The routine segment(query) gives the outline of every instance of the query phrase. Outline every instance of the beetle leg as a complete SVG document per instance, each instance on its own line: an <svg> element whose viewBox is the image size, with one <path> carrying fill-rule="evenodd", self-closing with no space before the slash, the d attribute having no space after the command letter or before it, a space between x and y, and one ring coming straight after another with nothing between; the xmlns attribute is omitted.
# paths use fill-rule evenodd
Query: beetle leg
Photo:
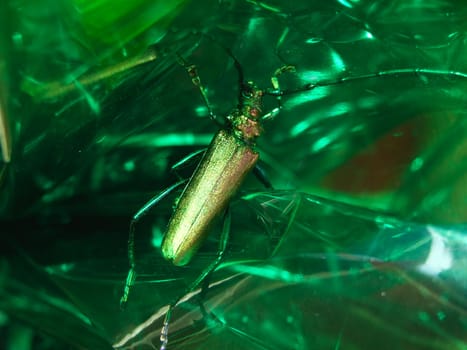
<svg viewBox="0 0 467 350"><path fill-rule="evenodd" d="M196 157L200 156L200 154L204 155L205 151L206 153L207 148L202 148L204 149L201 149L191 153L185 157L180 160L172 166L171 167L171 171L174 171L176 175L180 178L179 173L178 175L177 169L181 167L183 165L187 163L192 159Z"/></svg>
<svg viewBox="0 0 467 350"><path fill-rule="evenodd" d="M138 211L133 217L130 223L128 243L128 251L129 269L127 277L124 288L123 294L120 300L120 307L124 308L128 299L129 293L132 286L136 278L134 251L134 243L135 225L157 204L164 198L174 190L188 181L186 179L178 182L163 191L152 198L141 208Z"/></svg>
<svg viewBox="0 0 467 350"><path fill-rule="evenodd" d="M273 119L273 118L279 114L280 110L282 107L279 99L278 98L279 107L277 107L272 110L264 115L263 115L261 119L264 121Z"/></svg>
<svg viewBox="0 0 467 350"><path fill-rule="evenodd" d="M273 87L272 89L268 89L264 92L269 95L276 96L276 101L277 99L278 106L268 113L262 116L262 120L268 120L272 119L277 115L278 115L282 107L281 100L282 95L282 91L280 88L279 80L278 78L281 74L295 72L295 67L291 65L286 65L277 69L274 74L271 78L271 82Z"/></svg>
<svg viewBox="0 0 467 350"><path fill-rule="evenodd" d="M193 84L197 87L200 92L207 109L210 117L218 126L223 127L223 123L219 122L218 118L215 114L212 108L207 95L206 89L201 82L197 69L196 65L190 64L186 61L177 53L177 60L180 65L184 67L188 74L191 78Z"/></svg>
<svg viewBox="0 0 467 350"><path fill-rule="evenodd" d="M264 169L262 168L257 164L254 168L253 171L254 174L259 181L268 189L273 189L273 187Z"/></svg>
<svg viewBox="0 0 467 350"><path fill-rule="evenodd" d="M188 287L183 295L170 304L167 313L166 313L160 337L161 345L160 350L165 350L168 343L168 339L169 325L173 308L176 306L183 296L192 292L202 284L218 266L221 262L227 248L230 234L231 222L231 217L230 210L227 208L223 217L223 226L220 238L216 259L207 266L201 273ZM208 286L204 285L202 290L206 290Z"/></svg>

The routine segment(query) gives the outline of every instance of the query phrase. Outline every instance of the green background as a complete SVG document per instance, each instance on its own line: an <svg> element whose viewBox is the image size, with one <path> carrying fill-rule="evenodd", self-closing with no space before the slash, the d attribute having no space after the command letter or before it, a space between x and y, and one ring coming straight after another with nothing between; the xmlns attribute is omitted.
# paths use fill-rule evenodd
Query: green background
<svg viewBox="0 0 467 350"><path fill-rule="evenodd" d="M234 349L466 349L466 311L467 131L466 104L467 72L466 47L467 7L460 1L207 1L131 1L28 1L10 0L0 4L0 85L10 132L12 159L2 164L0 202L1 217L0 298L1 348L11 349L157 349L166 305L184 293L186 287L215 256L220 227L216 226L194 261L180 269L163 260L158 249L177 194L161 202L136 229L137 280L125 312L118 308L128 264L126 246L130 217L153 195L193 172L197 160L190 161L175 174L170 167L188 154L207 146L218 127L210 120L200 95L177 60L177 55L196 65L216 115L225 116L237 105L238 76L226 46L241 63L246 77L266 89L275 70L285 65L294 65L297 72L280 75L281 88L289 90L324 81L336 81L335 85L283 96L281 114L266 123L258 145L262 165L276 190L268 191L251 175L232 204L231 239L224 264L211 276L208 292L191 294L175 309L169 334L169 349L229 348ZM274 97L265 97L266 112L278 105ZM134 65L138 57L149 62ZM371 74L371 78L344 81ZM202 314L201 301L209 314Z"/></svg>

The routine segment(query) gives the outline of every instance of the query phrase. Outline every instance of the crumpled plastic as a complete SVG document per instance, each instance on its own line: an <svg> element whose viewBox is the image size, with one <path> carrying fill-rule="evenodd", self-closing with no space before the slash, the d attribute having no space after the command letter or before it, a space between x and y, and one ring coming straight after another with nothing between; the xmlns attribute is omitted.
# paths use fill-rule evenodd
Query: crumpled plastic
<svg viewBox="0 0 467 350"><path fill-rule="evenodd" d="M2 164L0 201L2 242L0 282L1 323L10 335L6 349L14 348L15 330L27 326L30 338L49 335L57 348L63 343L90 349L157 349L167 305L181 296L183 300L174 308L169 330L169 349L235 348L244 349L370 348L461 349L465 344L466 302L466 122L467 64L464 59L466 10L457 2L345 1L330 3L300 1L288 4L278 1L178 1L165 6L158 2L43 2L9 1L0 12L6 29L0 41L3 69L2 96L9 96L1 114L9 126L1 135L11 147L11 162ZM260 163L275 189L268 191L251 175L231 205L232 225L225 260L200 288L186 295L186 288L216 256L220 222L189 266L177 269L160 256L160 243L178 193L162 201L136 228L137 279L124 312L118 307L128 266L126 246L130 217L155 194L194 172L196 156L174 172L170 167L189 154L208 145L218 127L209 119L205 104L177 57L196 65L214 112L222 118L237 104L238 74L226 47L241 64L245 78L265 89L273 87L270 79L278 68L292 65L295 71L279 75L280 88L287 92L280 100L281 112L267 123L258 144ZM264 109L268 112L279 105L274 97L266 96ZM30 339L29 349L40 349L44 344ZM336 82L328 86L314 86L324 82Z"/></svg>

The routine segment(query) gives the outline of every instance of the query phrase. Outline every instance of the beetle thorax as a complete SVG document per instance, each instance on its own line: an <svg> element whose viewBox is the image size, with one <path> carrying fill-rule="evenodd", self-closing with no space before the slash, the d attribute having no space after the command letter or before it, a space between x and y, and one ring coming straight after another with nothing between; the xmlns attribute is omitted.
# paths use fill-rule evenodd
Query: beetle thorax
<svg viewBox="0 0 467 350"><path fill-rule="evenodd" d="M255 140L262 132L261 120L262 114L262 107L263 91L257 88L257 86L252 82L248 82L243 85L240 96L239 105L231 114L228 119L230 120L235 136L248 144L253 144Z"/></svg>
<svg viewBox="0 0 467 350"><path fill-rule="evenodd" d="M255 140L262 132L262 127L259 119L255 120L256 119L249 118L239 111L235 110L230 116L229 120L230 119L232 126L233 131L236 137L241 140L248 144L254 144Z"/></svg>

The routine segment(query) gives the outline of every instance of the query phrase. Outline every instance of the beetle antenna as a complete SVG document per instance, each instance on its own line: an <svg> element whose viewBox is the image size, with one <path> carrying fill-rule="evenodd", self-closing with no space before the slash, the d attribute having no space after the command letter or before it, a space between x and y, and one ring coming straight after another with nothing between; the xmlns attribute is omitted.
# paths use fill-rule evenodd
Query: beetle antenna
<svg viewBox="0 0 467 350"><path fill-rule="evenodd" d="M243 86L244 82L244 76L243 69L240 63L236 57L233 54L230 49L226 48L225 48L230 57L233 59L235 68L236 68L238 74L238 78L240 86Z"/></svg>
<svg viewBox="0 0 467 350"><path fill-rule="evenodd" d="M205 37L212 41L220 47L226 52L228 56L230 56L233 61L238 74L238 82L240 87L239 96L239 100L241 100L241 96L245 85L244 78L244 74L242 66L238 59L235 56L229 48L225 46L213 37L207 34L203 34Z"/></svg>
<svg viewBox="0 0 467 350"><path fill-rule="evenodd" d="M467 78L467 73L455 71L441 70L425 68L402 68L398 69L389 70L366 74L355 76L349 76L327 81L322 81L315 83L308 83L299 88L286 90L282 90L274 88L265 90L265 94L278 97L291 94L309 91L315 88L336 85L361 80L383 77L389 76L406 75L428 75L443 76L463 78Z"/></svg>

